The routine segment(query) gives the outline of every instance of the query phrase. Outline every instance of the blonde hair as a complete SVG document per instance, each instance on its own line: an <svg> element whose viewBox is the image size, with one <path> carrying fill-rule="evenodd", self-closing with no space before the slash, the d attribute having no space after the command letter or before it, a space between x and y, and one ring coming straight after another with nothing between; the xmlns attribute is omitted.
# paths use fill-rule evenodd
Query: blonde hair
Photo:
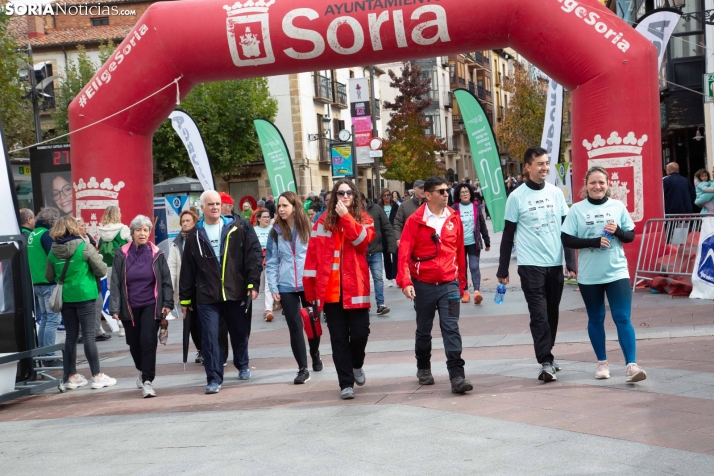
<svg viewBox="0 0 714 476"><path fill-rule="evenodd" d="M589 169L586 173L584 181L584 185L581 190L580 193L581 198L585 199L589 198L587 190L587 183L589 176L593 173L601 173L606 177L606 181L608 188L605 194L606 198L611 196L611 190L609 186L610 180L609 175L605 168L598 166L594 166Z"/></svg>
<svg viewBox="0 0 714 476"><path fill-rule="evenodd" d="M69 215L65 215L57 220L49 232L52 239L56 241L69 236L80 236L80 229L79 224L75 218Z"/></svg>
<svg viewBox="0 0 714 476"><path fill-rule="evenodd" d="M111 205L106 208L101 220L101 224L104 225L114 224L121 223L121 213L119 207Z"/></svg>

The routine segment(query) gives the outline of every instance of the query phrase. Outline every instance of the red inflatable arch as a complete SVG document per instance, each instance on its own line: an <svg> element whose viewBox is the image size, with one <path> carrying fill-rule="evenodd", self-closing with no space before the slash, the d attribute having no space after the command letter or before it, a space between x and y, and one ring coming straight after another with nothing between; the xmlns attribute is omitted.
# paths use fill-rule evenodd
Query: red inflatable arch
<svg viewBox="0 0 714 476"><path fill-rule="evenodd" d="M154 3L108 61L71 104L68 117L73 131L120 111L177 80L182 98L198 83L383 63L505 47L511 47L572 92L573 175L579 185L589 164L602 164L615 173L618 196L625 200L640 233L645 219L662 215L659 103L656 50L646 39L595 0L317 0L240 0L232 4L225 0L198 0ZM177 104L177 87L172 86L106 121L71 135L76 210L87 220L109 203L119 203L125 219L140 213L152 216L152 135Z"/></svg>

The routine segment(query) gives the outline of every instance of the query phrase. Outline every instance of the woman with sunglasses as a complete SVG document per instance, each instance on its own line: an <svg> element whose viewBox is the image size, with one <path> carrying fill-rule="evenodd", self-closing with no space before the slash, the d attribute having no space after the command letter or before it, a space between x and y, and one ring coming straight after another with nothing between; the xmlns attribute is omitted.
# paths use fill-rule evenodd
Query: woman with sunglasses
<svg viewBox="0 0 714 476"><path fill-rule="evenodd" d="M386 235L382 235L382 244L384 260L385 275L388 287L392 287L396 285L397 264L398 248L393 254L385 250L389 249ZM393 226L399 207L399 203L397 203L392 192L385 188L382 192L378 205L383 208L388 218L391 225Z"/></svg>
<svg viewBox="0 0 714 476"><path fill-rule="evenodd" d="M307 358L303 330L303 323L300 309L308 305L303 288L303 273L311 230L307 215L297 194L287 191L280 195L278 199L275 223L269 235L266 247L266 279L274 300L282 303L290 334L291 349L298 365L298 372L293 384L303 384L311 378L307 366ZM320 337L308 339L313 371L321 371L323 367L319 352Z"/></svg>
<svg viewBox="0 0 714 476"><path fill-rule="evenodd" d="M303 278L306 299L317 304L318 310L324 310L326 322L329 330L335 367L337 371L342 399L354 399L354 383L360 386L365 385L365 375L363 369L365 350L369 334L370 278L366 255L369 243L376 237L373 221L366 213L353 183L347 179L339 179L334 185L326 210L314 225L305 263Z"/></svg>
<svg viewBox="0 0 714 476"><path fill-rule="evenodd" d="M483 212L482 204L478 201L475 191L469 183L458 184L455 190L455 195L458 201L452 207L461 219L463 228L464 246L467 262L471 273L474 290L474 303L479 304L484 300L480 292L480 285L481 277L479 264L482 239L485 244L485 252L490 251L490 240ZM469 303L468 284L461 299L463 303Z"/></svg>

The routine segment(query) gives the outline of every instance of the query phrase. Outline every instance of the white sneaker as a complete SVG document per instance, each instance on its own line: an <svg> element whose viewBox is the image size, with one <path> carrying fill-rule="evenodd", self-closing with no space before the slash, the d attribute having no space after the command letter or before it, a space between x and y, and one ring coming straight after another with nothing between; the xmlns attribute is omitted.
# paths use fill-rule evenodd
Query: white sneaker
<svg viewBox="0 0 714 476"><path fill-rule="evenodd" d="M117 382L116 379L110 378L107 374L102 373L97 375L92 378L92 382L91 389L100 389L106 387L110 387L116 385Z"/></svg>
<svg viewBox="0 0 714 476"><path fill-rule="evenodd" d="M394 287L393 280L387 280L387 287Z"/></svg>
<svg viewBox="0 0 714 476"><path fill-rule="evenodd" d="M138 372L138 374L136 380L136 384L138 389L142 389L143 387L142 376L142 372Z"/></svg>
<svg viewBox="0 0 714 476"><path fill-rule="evenodd" d="M152 386L152 382L147 381L143 383L143 389L142 394L143 392L143 398L149 398L154 397L156 396L156 392L154 390Z"/></svg>
<svg viewBox="0 0 714 476"><path fill-rule="evenodd" d="M596 379L609 379L610 377L609 369L609 365L607 361L603 361L598 361L597 369L595 375Z"/></svg>
<svg viewBox="0 0 714 476"><path fill-rule="evenodd" d="M73 390L77 388L87 386L88 382L86 378L80 374L73 374L68 380L65 384L65 388Z"/></svg>
<svg viewBox="0 0 714 476"><path fill-rule="evenodd" d="M353 373L355 382L358 386L362 386L365 384L366 380L365 374L363 369L353 369Z"/></svg>
<svg viewBox="0 0 714 476"><path fill-rule="evenodd" d="M125 337L126 333L125 334L125 330L123 326L121 326L119 330L119 336L121 337Z"/></svg>
<svg viewBox="0 0 714 476"><path fill-rule="evenodd" d="M646 379L646 372L642 369L635 363L632 363L627 366L626 371L626 382L632 382L632 383L644 380Z"/></svg>

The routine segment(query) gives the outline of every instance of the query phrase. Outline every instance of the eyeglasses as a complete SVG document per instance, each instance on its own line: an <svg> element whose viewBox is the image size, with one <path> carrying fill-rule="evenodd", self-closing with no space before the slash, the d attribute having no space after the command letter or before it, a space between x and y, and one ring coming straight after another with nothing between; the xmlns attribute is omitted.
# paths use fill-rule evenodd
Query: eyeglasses
<svg viewBox="0 0 714 476"><path fill-rule="evenodd" d="M470 195L470 191L466 190L462 190L460 193L460 195Z"/></svg>
<svg viewBox="0 0 714 476"><path fill-rule="evenodd" d="M60 199L61 195L63 195L67 197L71 196L72 192L72 186L69 184L64 185L60 190L53 190L52 195L52 199L56 200Z"/></svg>
<svg viewBox="0 0 714 476"><path fill-rule="evenodd" d="M439 189L431 191L431 193L438 193L443 196L444 195L448 193L448 188L442 188L440 189Z"/></svg>
<svg viewBox="0 0 714 476"><path fill-rule="evenodd" d="M354 195L353 191L350 190L344 191L341 190L336 192L339 197L343 197L348 196L346 197L351 197Z"/></svg>

